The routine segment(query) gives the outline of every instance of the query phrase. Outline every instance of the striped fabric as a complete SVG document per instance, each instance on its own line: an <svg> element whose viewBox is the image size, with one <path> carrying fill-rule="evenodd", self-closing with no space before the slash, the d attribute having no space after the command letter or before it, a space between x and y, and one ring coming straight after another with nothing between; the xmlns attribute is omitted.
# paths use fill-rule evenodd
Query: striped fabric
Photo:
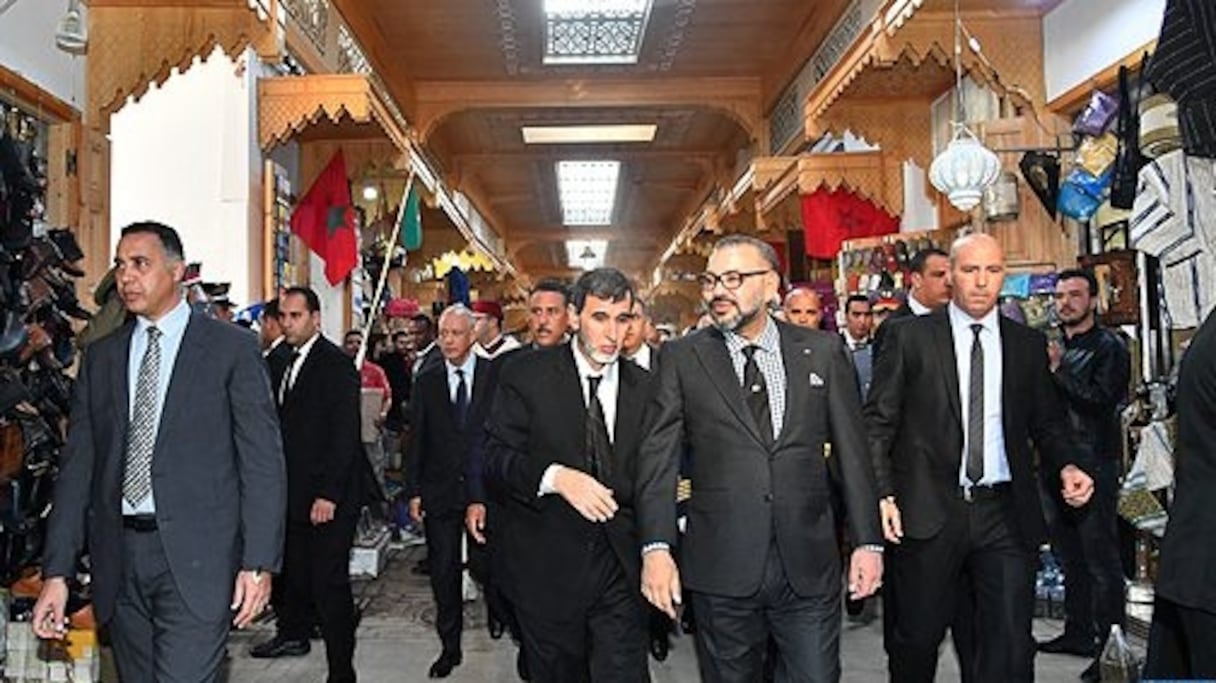
<svg viewBox="0 0 1216 683"><path fill-rule="evenodd" d="M1185 151L1192 156L1216 158L1216 3L1211 0L1168 0L1156 51L1149 61L1147 77L1158 90L1166 92L1178 103L1179 125Z"/></svg>

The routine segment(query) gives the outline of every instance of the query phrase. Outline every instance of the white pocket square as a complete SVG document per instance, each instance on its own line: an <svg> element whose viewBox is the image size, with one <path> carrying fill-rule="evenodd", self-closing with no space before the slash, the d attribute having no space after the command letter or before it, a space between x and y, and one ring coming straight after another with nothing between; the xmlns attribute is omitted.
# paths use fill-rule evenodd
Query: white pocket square
<svg viewBox="0 0 1216 683"><path fill-rule="evenodd" d="M826 385L824 381L816 372L811 372L809 378L810 386L815 387L821 387Z"/></svg>

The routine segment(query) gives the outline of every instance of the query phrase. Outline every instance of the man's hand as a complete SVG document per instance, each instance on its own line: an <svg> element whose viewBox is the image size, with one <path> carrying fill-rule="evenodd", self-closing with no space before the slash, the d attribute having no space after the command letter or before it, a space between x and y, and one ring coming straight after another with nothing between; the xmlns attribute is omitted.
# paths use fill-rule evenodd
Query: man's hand
<svg viewBox="0 0 1216 683"><path fill-rule="evenodd" d="M1047 348L1049 363L1049 370L1053 373L1057 371L1061 363L1063 356L1063 349L1062 344L1058 341L1049 341Z"/></svg>
<svg viewBox="0 0 1216 683"><path fill-rule="evenodd" d="M481 503L472 503L467 506L466 513L466 527L469 533L477 543L482 544L486 543L484 532L486 516L486 506Z"/></svg>
<svg viewBox="0 0 1216 683"><path fill-rule="evenodd" d="M422 501L420 497L416 496L409 499L408 506L408 511L410 519L416 524L420 524L424 518L425 514L422 508Z"/></svg>
<svg viewBox="0 0 1216 683"><path fill-rule="evenodd" d="M310 512L310 521L315 526L330 522L334 519L336 508L336 504L328 500L321 498L314 499Z"/></svg>
<svg viewBox="0 0 1216 683"><path fill-rule="evenodd" d="M892 495L880 501L880 511L882 527L884 536L887 541L895 544L899 544L904 534L902 526L902 522L901 513Z"/></svg>
<svg viewBox="0 0 1216 683"><path fill-rule="evenodd" d="M857 600L872 596L882 584L883 564L882 554L868 549L858 548L853 551L850 563L848 577L848 583L851 599Z"/></svg>
<svg viewBox="0 0 1216 683"><path fill-rule="evenodd" d="M34 607L32 619L34 633L40 638L61 640L65 638L67 632L65 614L65 609L68 597L68 587L65 579L61 577L53 577L45 580L38 599Z"/></svg>
<svg viewBox="0 0 1216 683"><path fill-rule="evenodd" d="M643 554L642 583L641 589L643 595L650 603L673 619L677 619L676 606L682 603L680 580L678 570L670 551L666 549L655 549Z"/></svg>
<svg viewBox="0 0 1216 683"><path fill-rule="evenodd" d="M1067 465L1061 470L1062 496L1065 502L1072 507L1080 507L1086 504L1092 495L1094 488L1093 480L1089 475L1074 465Z"/></svg>
<svg viewBox="0 0 1216 683"><path fill-rule="evenodd" d="M232 622L238 629L242 629L249 625L255 618L263 612L270 598L272 579L269 573L250 570L241 570L236 577L231 609L237 612Z"/></svg>
<svg viewBox="0 0 1216 683"><path fill-rule="evenodd" d="M559 494L586 519L593 522L607 522L612 518L619 507L613 497L613 492L588 474L568 467L557 467L554 475L553 488Z"/></svg>

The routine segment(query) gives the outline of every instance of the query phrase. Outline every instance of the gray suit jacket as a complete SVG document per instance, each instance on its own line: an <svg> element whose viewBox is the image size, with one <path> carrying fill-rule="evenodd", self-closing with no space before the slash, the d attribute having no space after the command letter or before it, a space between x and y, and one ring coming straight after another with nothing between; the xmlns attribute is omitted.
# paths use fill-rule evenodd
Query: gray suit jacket
<svg viewBox="0 0 1216 683"><path fill-rule="evenodd" d="M284 463L277 420L266 368L253 335L235 325L192 314L183 336L164 403L153 458L152 472L158 528L173 577L188 608L201 619L218 619L228 612L237 569L279 570L286 508ZM79 371L49 526L43 570L47 577L74 576L78 554L87 541L92 563L96 616L104 623L112 617L123 565L122 486L129 415L128 360L133 321L92 345Z"/></svg>

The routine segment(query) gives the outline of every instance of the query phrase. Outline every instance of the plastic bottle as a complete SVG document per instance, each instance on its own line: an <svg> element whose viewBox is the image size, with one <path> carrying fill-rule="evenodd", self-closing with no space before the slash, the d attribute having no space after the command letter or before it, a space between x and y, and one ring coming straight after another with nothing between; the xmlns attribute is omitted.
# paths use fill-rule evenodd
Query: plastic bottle
<svg viewBox="0 0 1216 683"><path fill-rule="evenodd" d="M1099 659L1100 679L1101 683L1139 683L1140 679L1139 664L1138 658L1129 646L1121 628L1118 624L1113 624L1108 639Z"/></svg>

